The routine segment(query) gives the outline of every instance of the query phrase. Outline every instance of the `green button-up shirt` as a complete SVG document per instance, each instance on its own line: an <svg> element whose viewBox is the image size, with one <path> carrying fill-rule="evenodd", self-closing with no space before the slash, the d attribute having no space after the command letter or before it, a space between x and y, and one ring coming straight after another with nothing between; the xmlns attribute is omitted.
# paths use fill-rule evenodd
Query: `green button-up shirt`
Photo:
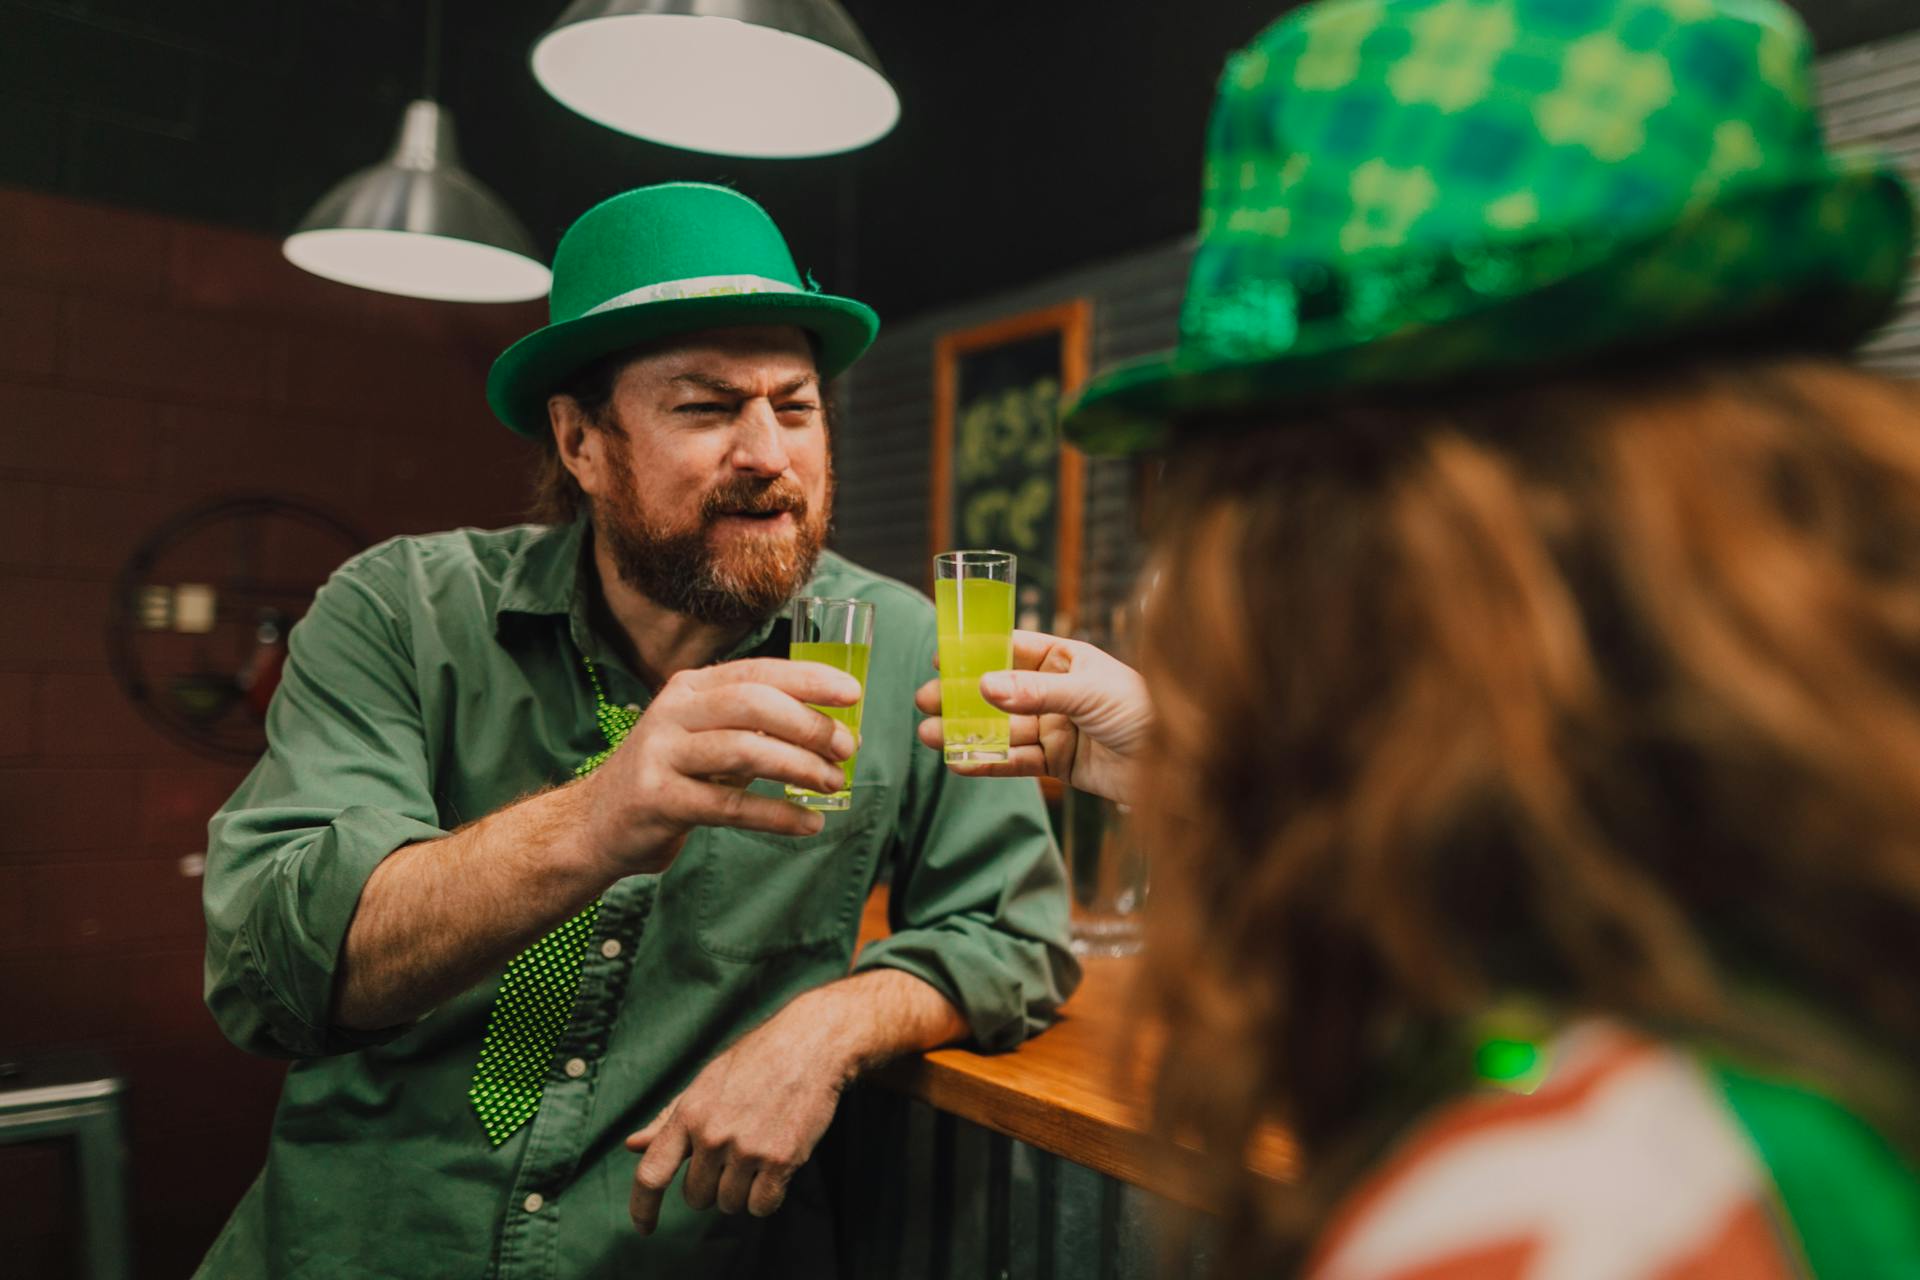
<svg viewBox="0 0 1920 1280"><path fill-rule="evenodd" d="M583 525L399 538L358 557L334 575L290 637L290 657L268 718L268 752L211 824L206 883L207 1002L226 1034L243 1049L292 1058L264 1169L204 1262L204 1277L538 1277L802 1274L832 1256L823 1186L804 1170L781 1212L766 1220L693 1212L672 1192L655 1236L640 1238L626 1216L635 1158L622 1146L720 1050L799 993L860 969L889 965L923 978L957 1005L981 1048L1007 1048L1046 1026L1075 983L1062 867L1033 783L960 779L916 741L912 690L933 668L935 613L923 595L826 554L808 592L874 600L877 615L853 805L811 839L699 828L666 874L628 877L605 893L571 1022L556 1049L538 1113L499 1148L490 1145L466 1098L498 980L465 993L410 1026L367 1036L333 1026L330 1003L342 944L363 885L381 859L559 781L604 745L580 656L592 656L611 701L645 707L651 694L588 624ZM863 901L890 865L892 935L853 955ZM769 621L727 656L784 652L785 628Z"/></svg>

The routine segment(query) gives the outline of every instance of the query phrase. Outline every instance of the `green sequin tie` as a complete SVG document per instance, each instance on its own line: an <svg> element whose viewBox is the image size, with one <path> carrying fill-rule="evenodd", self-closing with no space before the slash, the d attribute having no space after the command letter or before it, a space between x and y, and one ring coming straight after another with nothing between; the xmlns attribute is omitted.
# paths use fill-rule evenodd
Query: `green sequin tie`
<svg viewBox="0 0 1920 1280"><path fill-rule="evenodd" d="M601 904L596 900L510 961L488 1019L483 1046L469 1091L470 1100L492 1144L500 1145L537 1111L555 1047L572 1014L585 952ZM609 746L579 764L574 777L584 777L604 762L625 738L639 718L638 710L614 706L607 701L591 659L582 658L595 695L595 719Z"/></svg>

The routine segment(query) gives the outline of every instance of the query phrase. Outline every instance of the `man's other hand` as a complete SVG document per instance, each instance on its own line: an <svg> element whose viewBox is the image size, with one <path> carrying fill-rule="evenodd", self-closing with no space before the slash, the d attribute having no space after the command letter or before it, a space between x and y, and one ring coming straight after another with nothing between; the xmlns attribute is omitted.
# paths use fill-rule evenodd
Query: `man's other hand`
<svg viewBox="0 0 1920 1280"><path fill-rule="evenodd" d="M636 1169L629 1213L641 1234L651 1234L658 1221L664 1196L682 1162L688 1166L682 1193L693 1209L768 1216L781 1206L794 1173L806 1162L834 1115L840 1096L854 1074L845 1052L807 1021L804 996L710 1062L686 1089L647 1126L626 1139L630 1151L645 1152Z"/></svg>

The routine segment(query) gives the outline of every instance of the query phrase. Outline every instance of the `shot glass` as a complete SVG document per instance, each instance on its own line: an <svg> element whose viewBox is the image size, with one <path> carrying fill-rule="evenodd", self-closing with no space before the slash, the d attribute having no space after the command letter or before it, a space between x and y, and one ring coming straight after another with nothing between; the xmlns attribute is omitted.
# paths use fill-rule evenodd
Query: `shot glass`
<svg viewBox="0 0 1920 1280"><path fill-rule="evenodd" d="M856 740L856 753L842 764L844 785L833 793L821 793L786 784L785 795L793 803L815 810L836 811L850 809L873 629L874 607L872 601L817 597L799 597L791 605L791 640L789 654L791 660L819 662L852 675L862 686L862 698L851 707L814 706L816 710L847 726Z"/></svg>
<svg viewBox="0 0 1920 1280"><path fill-rule="evenodd" d="M1010 752L1010 716L986 702L979 689L982 675L1011 667L1011 641L1015 613L1016 557L1012 553L989 550L943 552L935 557L935 591L940 662L944 757L948 762L995 762L1007 760Z"/></svg>

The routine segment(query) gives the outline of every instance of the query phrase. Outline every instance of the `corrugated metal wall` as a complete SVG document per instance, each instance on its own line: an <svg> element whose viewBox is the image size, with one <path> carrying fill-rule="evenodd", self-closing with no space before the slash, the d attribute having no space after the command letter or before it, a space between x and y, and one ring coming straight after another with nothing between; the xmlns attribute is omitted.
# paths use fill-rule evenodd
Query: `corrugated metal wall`
<svg viewBox="0 0 1920 1280"><path fill-rule="evenodd" d="M1819 69L1820 96L1829 139L1836 144L1868 144L1891 156L1903 169L1916 190L1920 190L1920 31L1844 52L1823 60ZM1915 254L1903 306L1889 324L1862 350L1862 363L1903 376L1920 378L1920 254Z"/></svg>
<svg viewBox="0 0 1920 1280"><path fill-rule="evenodd" d="M821 1159L839 1222L842 1274L854 1280L1178 1280L1210 1274L1217 1233L1209 1224L1136 1187L875 1086L863 1084L847 1093Z"/></svg>
<svg viewBox="0 0 1920 1280"><path fill-rule="evenodd" d="M1192 244L1185 240L887 328L873 350L845 381L837 462L840 481L838 548L875 570L921 585L927 572L933 342L940 333L1082 296L1093 301L1093 369L1172 345ZM1818 78L1830 136L1836 143L1870 143L1898 158L1920 189L1920 32L1843 52L1822 61ZM1133 506L1133 468L1127 464L1096 460L1088 469L1083 616L1094 639L1106 639L1103 623L1131 584L1139 550ZM1920 378L1920 260L1917 256L1904 309L1862 354L1875 367ZM990 254L993 246L985 243L948 246L946 251ZM1171 175L1169 181L1197 182L1197 175Z"/></svg>

